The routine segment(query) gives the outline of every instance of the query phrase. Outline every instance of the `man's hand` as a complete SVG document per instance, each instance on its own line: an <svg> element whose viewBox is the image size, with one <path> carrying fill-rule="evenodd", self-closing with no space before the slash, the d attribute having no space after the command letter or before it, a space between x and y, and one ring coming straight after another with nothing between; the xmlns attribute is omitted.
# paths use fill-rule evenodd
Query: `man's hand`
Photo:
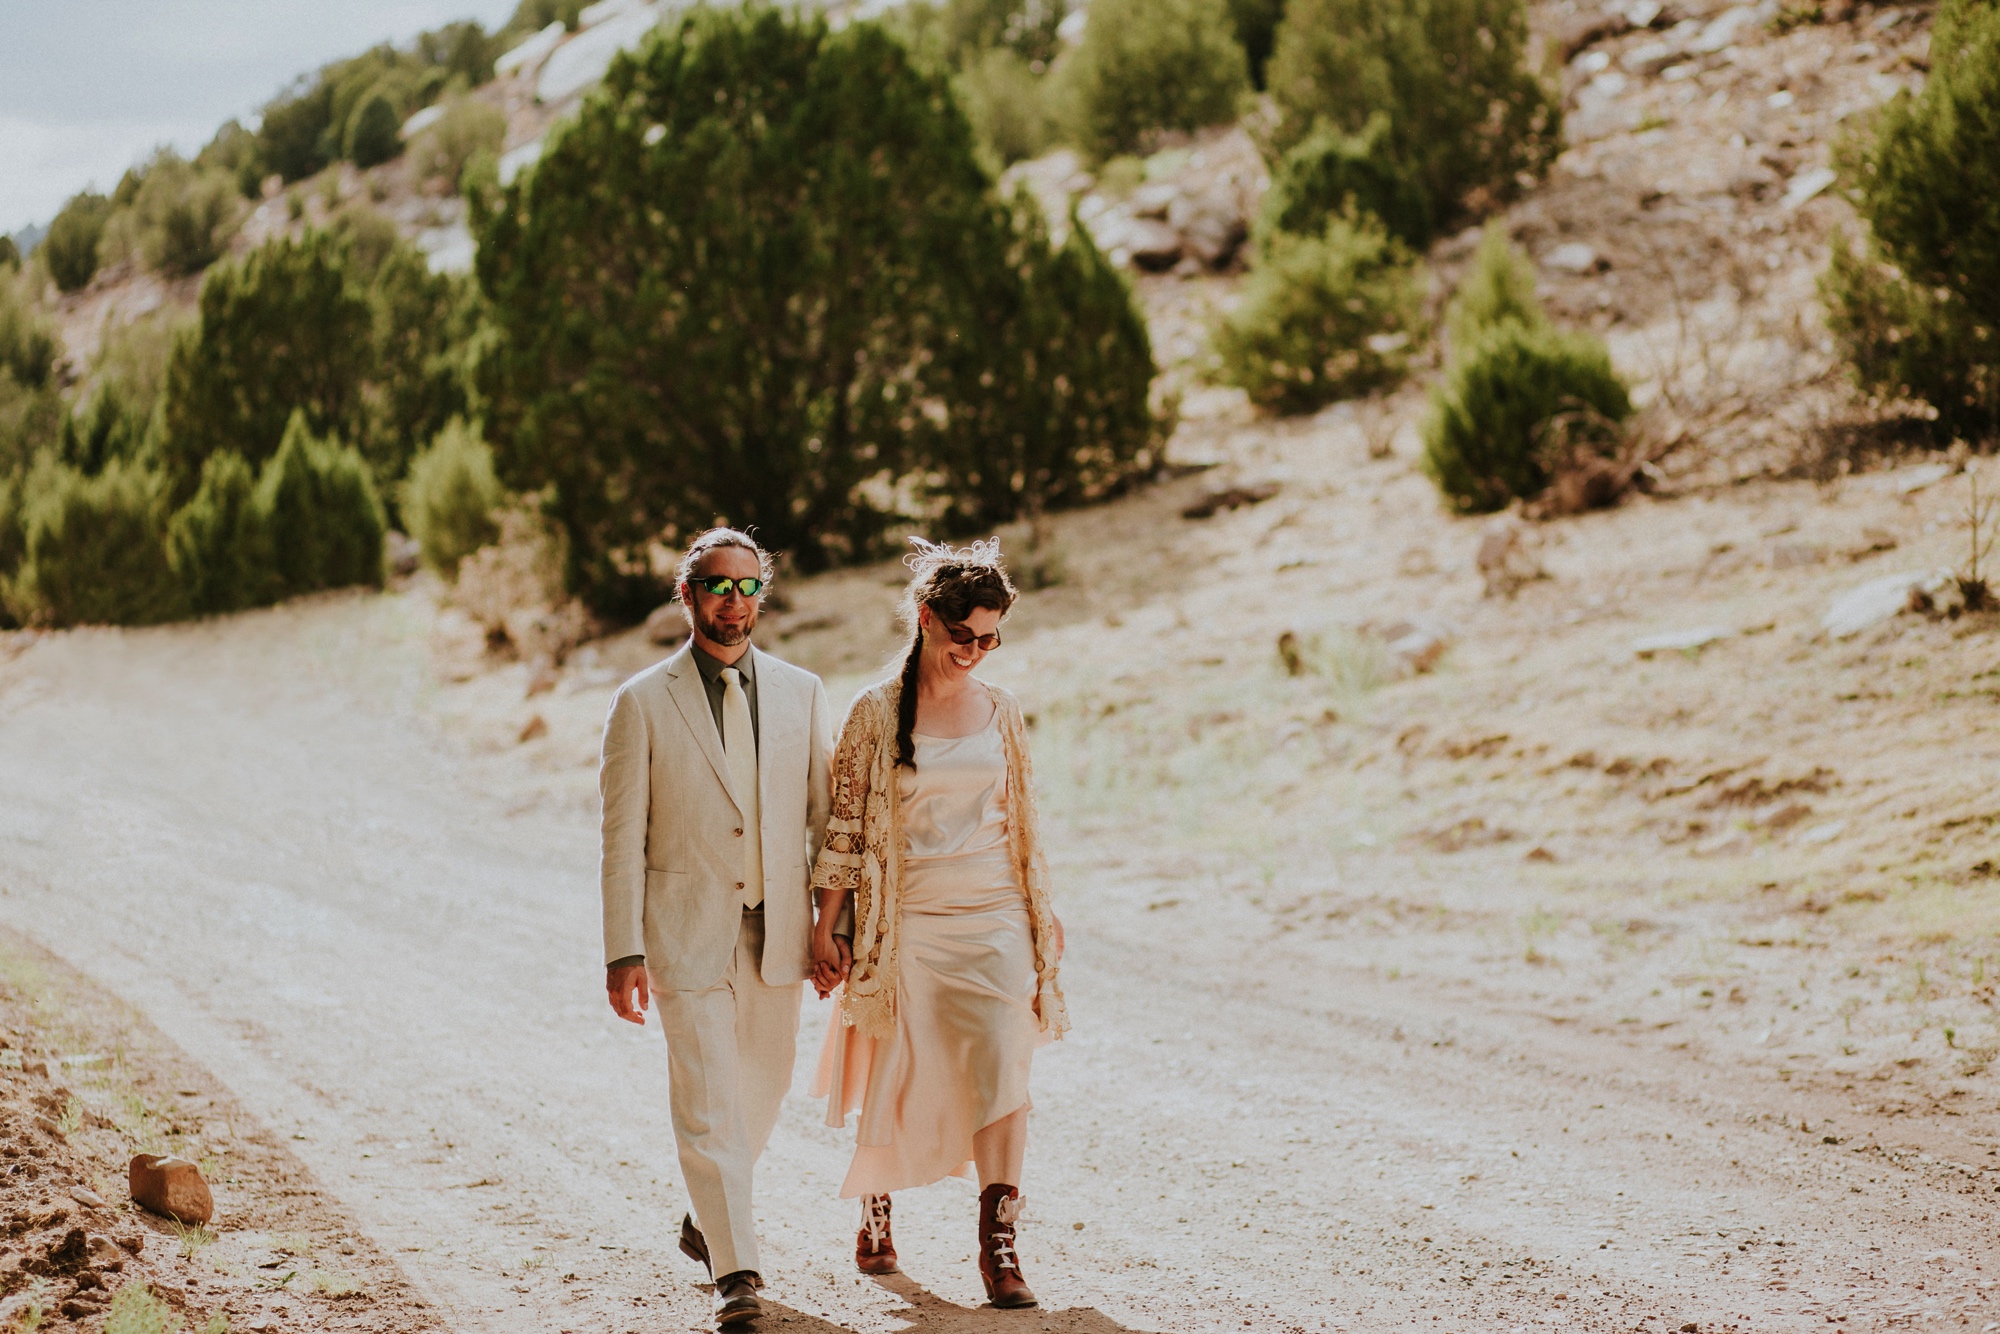
<svg viewBox="0 0 2000 1334"><path fill-rule="evenodd" d="M621 967L607 969L606 985L610 1006L621 1019L643 1026L650 997L649 977L644 965L626 965Z"/></svg>
<svg viewBox="0 0 2000 1334"><path fill-rule="evenodd" d="M813 983L819 997L824 999L847 978L851 970L852 959L851 942L847 937L832 935L830 920L826 926L815 930L813 945L814 964Z"/></svg>

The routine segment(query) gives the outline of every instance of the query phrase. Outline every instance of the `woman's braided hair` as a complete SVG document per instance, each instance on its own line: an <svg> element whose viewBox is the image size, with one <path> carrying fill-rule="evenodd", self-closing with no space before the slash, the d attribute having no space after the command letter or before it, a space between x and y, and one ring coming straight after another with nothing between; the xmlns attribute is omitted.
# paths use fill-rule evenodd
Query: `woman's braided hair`
<svg viewBox="0 0 2000 1334"><path fill-rule="evenodd" d="M981 540L957 549L912 536L911 541L916 550L903 561L913 572L898 609L913 638L901 665L896 758L897 766L915 769L913 731L915 722L923 635L918 612L926 607L946 623L960 624L977 608L989 608L1006 615L1018 595L1002 565L999 538Z"/></svg>

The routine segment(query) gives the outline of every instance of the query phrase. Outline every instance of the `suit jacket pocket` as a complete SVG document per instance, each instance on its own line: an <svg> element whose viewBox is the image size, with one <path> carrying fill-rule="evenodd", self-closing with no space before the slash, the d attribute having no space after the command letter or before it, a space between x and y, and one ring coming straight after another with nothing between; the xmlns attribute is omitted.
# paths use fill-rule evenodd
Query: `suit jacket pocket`
<svg viewBox="0 0 2000 1334"><path fill-rule="evenodd" d="M692 877L688 872L659 870L648 867L646 874L645 933L649 938L656 937L665 942L677 942L686 940L693 921L695 906Z"/></svg>

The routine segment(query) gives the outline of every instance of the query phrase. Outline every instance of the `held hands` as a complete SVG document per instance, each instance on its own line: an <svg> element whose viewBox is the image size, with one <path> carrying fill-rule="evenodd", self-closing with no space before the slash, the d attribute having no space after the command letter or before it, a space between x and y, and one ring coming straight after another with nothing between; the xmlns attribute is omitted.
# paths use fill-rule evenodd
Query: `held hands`
<svg viewBox="0 0 2000 1334"><path fill-rule="evenodd" d="M848 977L852 964L851 940L844 936L836 936L832 932L830 919L823 919L824 924L815 929L813 943L814 970L812 979L815 991L823 1000Z"/></svg>
<svg viewBox="0 0 2000 1334"><path fill-rule="evenodd" d="M635 1024L643 1025L650 997L649 977L644 965L627 965L620 967L607 969L606 986L610 1005L619 1017Z"/></svg>

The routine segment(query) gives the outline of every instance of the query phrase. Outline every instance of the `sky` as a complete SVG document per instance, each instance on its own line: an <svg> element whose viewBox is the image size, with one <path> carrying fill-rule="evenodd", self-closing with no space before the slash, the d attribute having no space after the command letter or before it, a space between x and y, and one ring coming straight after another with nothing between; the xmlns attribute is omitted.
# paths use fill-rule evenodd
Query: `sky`
<svg viewBox="0 0 2000 1334"><path fill-rule="evenodd" d="M67 198L87 186L109 191L125 169L163 143L192 154L230 117L246 118L301 74L384 40L400 41L453 20L473 18L493 29L509 17L515 0L0 0L0 234L49 221Z"/></svg>

